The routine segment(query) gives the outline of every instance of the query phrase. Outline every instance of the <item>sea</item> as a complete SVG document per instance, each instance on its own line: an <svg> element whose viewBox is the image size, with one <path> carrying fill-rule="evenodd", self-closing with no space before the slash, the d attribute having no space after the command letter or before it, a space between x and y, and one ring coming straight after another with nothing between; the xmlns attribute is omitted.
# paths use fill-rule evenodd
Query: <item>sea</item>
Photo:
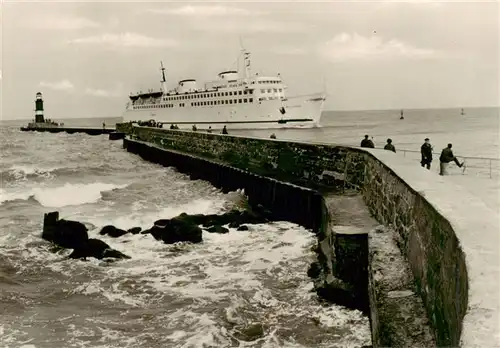
<svg viewBox="0 0 500 348"><path fill-rule="evenodd" d="M0 348L77 347L180 347L359 347L371 345L369 320L358 311L319 302L306 271L315 256L312 249L316 242L314 235L300 226L285 221L250 226L250 231L231 230L228 234L203 233L203 243L166 245L148 235L127 235L117 239L97 235L101 227L110 224L126 229L137 226L148 229L156 219L173 217L181 213L219 213L241 203L242 196L236 192L225 194L204 181L192 180L175 170L147 162L123 149L120 141L109 141L107 135L93 136L81 134L22 132L18 129L28 120L0 122ZM399 110L346 112L334 111L324 112L320 128L228 132L235 134L268 138L272 132L280 139L323 142L357 146L365 133L372 137L377 147L382 147L387 137L391 138L398 151L418 151L424 138L429 137L438 151L451 141L457 155L494 159L499 158L499 110L492 108L465 109L465 115L461 115L460 109L405 110L405 120L399 120ZM68 250L57 251L41 237L44 213L59 210L61 217L89 223L89 237L97 237L133 258L114 262L91 259L84 261L67 259ZM102 126L102 121L111 126L121 118L59 119L67 126Z"/></svg>

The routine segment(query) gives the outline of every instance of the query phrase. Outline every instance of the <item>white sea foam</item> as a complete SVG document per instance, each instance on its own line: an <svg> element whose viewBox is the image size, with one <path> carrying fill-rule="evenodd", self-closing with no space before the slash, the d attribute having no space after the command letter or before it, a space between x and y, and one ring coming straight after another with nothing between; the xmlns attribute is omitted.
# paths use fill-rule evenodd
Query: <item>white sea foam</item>
<svg viewBox="0 0 500 348"><path fill-rule="evenodd" d="M203 233L203 242L195 245L179 243L174 245L166 245L149 235L128 235L118 238L98 235L100 228L110 223L125 228L136 226L148 227L155 219L172 217L182 212L207 214L220 212L226 202L222 199L199 199L183 205L176 205L143 215L119 216L109 221L99 217L90 217L86 220L96 225L96 229L89 232L89 237L101 239L114 248L129 255L133 258L112 263L91 259L86 262L63 259L70 251L52 255L46 248L23 248L23 258L72 279L64 288L65 296L82 295L105 301L110 306L139 310L161 308L149 325L157 328L133 334L110 328L111 320L92 319L88 327L70 327L72 345L82 344L85 331L91 336L102 337L91 346L114 347L143 347L158 329L162 334L155 338L159 346L192 347L315 347L351 347L370 343L368 321L360 313L335 306L320 306L312 289L312 284L305 273L313 256L310 248L315 241L315 236L301 227L287 222L277 222L269 224L249 225L250 231L239 231L232 229L226 234ZM314 329L331 338L322 342L315 336L316 342L309 344L282 332L289 326L296 331L300 325L296 321L316 322ZM250 339L243 339L235 334L239 331L256 324L263 325L264 331ZM79 275L93 274L91 281L75 282ZM334 331L340 328L343 334L333 340L328 328ZM24 240L32 242L37 238L31 236ZM34 266L19 264L20 269ZM127 320L127 313L123 311L123 320ZM175 301L174 307L164 304ZM137 325L146 325L141 320Z"/></svg>
<svg viewBox="0 0 500 348"><path fill-rule="evenodd" d="M54 187L47 187L24 189L20 190L19 188L0 189L0 204L10 201L19 200L26 200L33 196L43 207L59 208L67 206L74 206L84 204L97 202L102 196L102 192L110 191L117 189L125 188L128 185L122 185L102 183L101 182L88 184L73 184L67 183L62 186Z"/></svg>
<svg viewBox="0 0 500 348"><path fill-rule="evenodd" d="M24 179L28 176L33 175L46 176L50 176L50 173L58 169L60 169L63 167L56 167L58 166L42 168L29 165L14 165L8 170L13 173L13 176L17 179Z"/></svg>
<svg viewBox="0 0 500 348"><path fill-rule="evenodd" d="M9 191L5 189L1 188L0 189L0 204L4 203L5 202L19 200L26 200L30 197L32 196L32 192L28 191Z"/></svg>

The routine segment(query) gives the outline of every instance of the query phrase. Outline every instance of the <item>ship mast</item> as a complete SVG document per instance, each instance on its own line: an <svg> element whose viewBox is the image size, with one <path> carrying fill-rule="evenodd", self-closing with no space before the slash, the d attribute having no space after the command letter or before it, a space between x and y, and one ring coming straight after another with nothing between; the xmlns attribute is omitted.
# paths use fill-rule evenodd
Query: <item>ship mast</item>
<svg viewBox="0 0 500 348"><path fill-rule="evenodd" d="M165 69L163 65L162 61L160 61L162 74L162 78L161 82L162 88L162 90L165 94L167 91L166 79L165 74Z"/></svg>
<svg viewBox="0 0 500 348"><path fill-rule="evenodd" d="M250 52L248 52L244 49L243 48L244 61L245 67L244 65L245 73L245 79L248 79L250 76L250 63L251 65L250 56Z"/></svg>
<svg viewBox="0 0 500 348"><path fill-rule="evenodd" d="M247 51L243 45L243 41L240 35L240 45L243 57L244 70L244 74L245 80L248 80L250 76L250 52Z"/></svg>

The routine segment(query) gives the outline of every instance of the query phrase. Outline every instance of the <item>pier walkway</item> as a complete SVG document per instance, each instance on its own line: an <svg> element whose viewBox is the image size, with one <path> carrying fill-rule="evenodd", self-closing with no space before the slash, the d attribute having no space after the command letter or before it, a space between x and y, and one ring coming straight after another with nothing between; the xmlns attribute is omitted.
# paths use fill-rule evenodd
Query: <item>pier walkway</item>
<svg viewBox="0 0 500 348"><path fill-rule="evenodd" d="M115 128L81 127L38 127L34 128L26 127L20 127L21 131L32 131L45 132L56 133L65 132L70 134L77 133L85 133L90 135L94 135L109 134L115 132Z"/></svg>

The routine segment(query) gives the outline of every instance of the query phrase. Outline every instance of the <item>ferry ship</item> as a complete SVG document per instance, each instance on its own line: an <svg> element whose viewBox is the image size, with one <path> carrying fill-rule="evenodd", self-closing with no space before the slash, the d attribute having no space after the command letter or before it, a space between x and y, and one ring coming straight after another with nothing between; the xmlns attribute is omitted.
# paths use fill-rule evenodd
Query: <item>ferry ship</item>
<svg viewBox="0 0 500 348"><path fill-rule="evenodd" d="M287 88L279 73L275 76L261 76L257 73L251 75L250 68L250 53L243 49L238 60L238 69L220 72L216 80L206 82L202 87L198 87L196 79L186 79L179 81L174 89L168 90L165 75L165 69L161 62L161 88L156 91L151 89L146 93L141 92L130 95L123 117L124 122L135 122L152 120L166 128L191 129L221 129L225 126L229 129L244 129L305 128L318 127L326 96L326 92L291 97L287 97L285 92ZM243 58L243 69L240 69L239 60Z"/></svg>

